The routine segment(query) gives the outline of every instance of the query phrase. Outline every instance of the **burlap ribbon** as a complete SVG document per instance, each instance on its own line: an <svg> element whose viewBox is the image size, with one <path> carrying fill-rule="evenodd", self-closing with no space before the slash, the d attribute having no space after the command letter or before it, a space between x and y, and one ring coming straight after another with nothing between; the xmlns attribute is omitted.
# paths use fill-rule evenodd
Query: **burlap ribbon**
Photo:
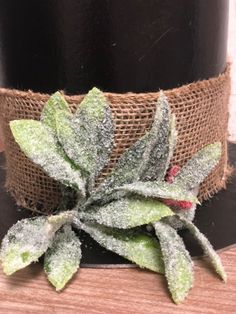
<svg viewBox="0 0 236 314"><path fill-rule="evenodd" d="M227 175L227 135L228 113L228 102L230 90L230 67L228 64L225 72L217 77L182 86L165 92L169 100L171 108L177 119L178 143L171 163L182 166L190 157L205 145L219 140L223 146L222 158L216 168L206 179L201 186L199 197L201 201L207 199L225 186ZM6 187L16 199L17 204L35 211L49 212L57 207L61 199L61 195L58 183L47 176L22 153L13 138L9 126L9 121L17 119L39 119L41 111L49 95L31 92L27 92L1 88L0 93L0 105L1 109L0 116L5 145L6 163L7 172ZM115 124L115 146L111 155L111 160L98 179L99 182L111 171L121 154L146 132L152 124L158 92L152 93L128 93L124 94L106 93L106 96L110 103ZM65 96L72 109L76 108L83 98L83 95Z"/></svg>

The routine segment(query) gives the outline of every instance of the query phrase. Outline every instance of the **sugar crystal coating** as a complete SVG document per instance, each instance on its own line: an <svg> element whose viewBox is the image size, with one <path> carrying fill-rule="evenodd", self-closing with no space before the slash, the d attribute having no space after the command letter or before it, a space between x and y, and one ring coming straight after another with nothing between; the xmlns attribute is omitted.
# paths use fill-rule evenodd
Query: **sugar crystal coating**
<svg viewBox="0 0 236 314"><path fill-rule="evenodd" d="M32 220L23 220L12 227L4 239L1 252L1 257L5 273L10 274L36 260L46 251L44 268L49 280L58 290L62 289L78 269L81 256L80 242L72 229L71 225L86 232L102 246L126 258L140 266L161 273L165 273L173 300L177 303L181 302L186 296L193 283L192 264L191 259L175 229L187 227L200 243L220 276L226 281L226 275L220 260L208 241L191 222L194 216L199 185L219 161L221 154L221 144L217 143L206 146L191 158L179 172L171 177L166 176L176 143L175 116L171 114L167 98L162 91L157 102L156 112L151 129L121 156L111 174L95 189L94 182L99 173L108 162L114 139L114 129L110 107L102 92L94 88L83 99L75 114L72 114L63 96L58 92L52 95L46 104L41 116L41 122L29 120L15 121L9 123L14 136L24 153L50 176L74 191L77 204L73 210L65 211L58 210L59 214ZM150 223L154 226L159 242L155 238L144 232L138 226ZM27 233L32 234L32 238L28 241ZM64 199L62 205L68 204Z"/></svg>
<svg viewBox="0 0 236 314"><path fill-rule="evenodd" d="M122 191L126 191L128 193L132 193L144 196L145 197L159 198L168 199L188 201L195 203L199 203L196 197L192 192L185 189L179 185L175 184L170 184L163 181L159 182L158 181L150 182L143 182L139 181L131 184L124 185L118 189Z"/></svg>
<svg viewBox="0 0 236 314"><path fill-rule="evenodd" d="M64 184L75 188L81 192L81 196L85 194L85 188L83 179L80 171L74 168L72 164L69 162L68 158L64 153L60 146L58 145L57 140L52 132L41 122L33 120L16 120L11 122L10 123L10 127L16 141L19 145L22 150L26 155L29 158L36 164L40 166L49 176L60 182Z"/></svg>
<svg viewBox="0 0 236 314"><path fill-rule="evenodd" d="M80 243L79 239L69 225L65 225L62 229L57 232L54 239L52 244L45 254L44 263L44 269L47 275L49 281L55 286L56 290L61 290L77 271L80 265L81 253Z"/></svg>
<svg viewBox="0 0 236 314"><path fill-rule="evenodd" d="M14 225L10 228L7 234L4 238L2 242L0 257L2 262L4 272L9 275L33 262L36 262L41 255L45 252L50 245L54 236L54 232L46 217L38 217L36 218L26 219L19 221Z"/></svg>
<svg viewBox="0 0 236 314"><path fill-rule="evenodd" d="M144 234L135 232L131 230L121 230L110 228L100 225L92 223L87 223L82 226L83 230L90 234L90 236L102 246L118 254L135 263L141 267L149 269L153 271L163 273L164 271L162 257L159 245L156 239Z"/></svg>
<svg viewBox="0 0 236 314"><path fill-rule="evenodd" d="M219 161L221 156L221 142L216 142L216 143L208 145L203 148L194 155L182 168L177 175L175 179L175 183L182 185L189 190L199 185L213 169Z"/></svg>
<svg viewBox="0 0 236 314"><path fill-rule="evenodd" d="M220 258L218 254L216 253L208 239L203 235L193 223L181 215L179 218L181 221L185 226L192 234L196 239L201 246L203 250L205 255L209 257L210 262L220 277L226 282L227 278L225 271Z"/></svg>
<svg viewBox="0 0 236 314"><path fill-rule="evenodd" d="M173 212L164 204L154 199L136 198L123 198L120 200L114 201L100 207L95 205L94 208L81 213L81 218L88 220L95 221L101 224L112 227L125 229L143 225L146 224L157 221L164 217L173 215Z"/></svg>
<svg viewBox="0 0 236 314"><path fill-rule="evenodd" d="M159 239L164 262L165 268L165 274L172 297L175 303L179 303L184 300L193 285L193 274L191 257L185 247L182 239L180 238L175 229L174 229L167 224L163 222L156 222L154 225L156 233Z"/></svg>

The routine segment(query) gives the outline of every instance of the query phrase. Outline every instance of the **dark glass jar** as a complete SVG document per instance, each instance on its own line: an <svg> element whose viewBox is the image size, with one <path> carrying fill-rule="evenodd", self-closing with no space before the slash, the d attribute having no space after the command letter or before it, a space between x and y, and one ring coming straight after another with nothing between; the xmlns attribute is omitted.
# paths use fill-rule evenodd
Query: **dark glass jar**
<svg viewBox="0 0 236 314"><path fill-rule="evenodd" d="M190 82L218 75L224 70L226 61L228 10L228 0L20 0L0 0L0 85L6 87L50 93L63 88L68 94L85 93L95 85L105 91L116 92L146 92L175 87ZM18 219L32 214L25 212L15 211L15 204L4 193L0 193L1 202L7 210L0 211L0 219L1 223L0 238L4 235L9 227ZM3 189L4 173L0 173L0 189ZM99 262L95 254L96 264ZM113 257L110 261L114 264Z"/></svg>
<svg viewBox="0 0 236 314"><path fill-rule="evenodd" d="M59 89L64 89L70 94L86 92L95 85L105 91L120 92L146 92L175 87L182 84L217 75L224 70L226 59L228 12L228 0L86 0L51 0L43 1L23 0L19 1L11 0L0 0L0 17L1 85L7 87L44 92L52 92Z"/></svg>

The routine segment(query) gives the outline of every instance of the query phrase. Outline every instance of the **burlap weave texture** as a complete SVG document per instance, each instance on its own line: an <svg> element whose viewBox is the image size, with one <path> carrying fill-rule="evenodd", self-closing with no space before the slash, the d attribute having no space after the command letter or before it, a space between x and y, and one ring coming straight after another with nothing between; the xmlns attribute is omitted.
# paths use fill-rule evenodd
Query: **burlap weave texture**
<svg viewBox="0 0 236 314"><path fill-rule="evenodd" d="M225 186L227 175L227 135L228 113L228 101L230 90L230 66L228 65L224 73L217 77L182 86L165 92L169 100L172 112L176 114L178 135L178 143L171 164L177 164L181 166L195 153L204 146L219 140L223 146L222 158L217 166L201 185L199 196L200 201L205 200ZM39 168L32 163L20 150L13 138L9 126L9 121L17 119L39 119L43 107L49 96L44 94L7 89L0 89L0 116L5 145L7 175L6 186L15 198L18 205L35 211L50 212L58 206L61 196L58 183L50 178ZM115 125L115 146L112 152L110 162L104 169L98 181L100 181L111 171L121 154L144 134L150 127L153 121L158 92L152 93L129 93L123 94L105 93L111 108ZM65 96L73 111L83 99L83 95Z"/></svg>

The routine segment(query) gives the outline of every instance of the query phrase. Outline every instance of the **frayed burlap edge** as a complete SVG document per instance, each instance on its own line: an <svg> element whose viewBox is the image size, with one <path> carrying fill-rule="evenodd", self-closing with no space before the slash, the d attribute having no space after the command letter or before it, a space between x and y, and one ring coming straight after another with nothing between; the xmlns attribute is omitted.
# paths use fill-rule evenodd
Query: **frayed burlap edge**
<svg viewBox="0 0 236 314"><path fill-rule="evenodd" d="M227 164L227 146L228 102L230 91L230 65L228 64L224 73L216 77L182 86L165 92L169 100L172 111L176 116L178 135L178 143L171 164L177 164L181 166L195 153L205 145L218 141L222 143L223 150L220 162L202 184L199 195L200 201L206 200L226 186L227 179L231 171ZM60 202L61 197L59 184L44 174L41 170L25 157L14 140L9 128L9 121L16 119L39 119L42 108L50 95L7 89L0 89L0 101L1 111L0 116L5 145L7 174L6 187L14 197L18 205L39 212L49 212L56 208ZM101 182L106 175L110 173L122 153L150 129L154 115L156 103L159 93L129 93L123 94L105 93L110 104L115 124L115 146L112 152L110 163L106 166L97 182ZM65 96L73 112L83 98L83 95Z"/></svg>

